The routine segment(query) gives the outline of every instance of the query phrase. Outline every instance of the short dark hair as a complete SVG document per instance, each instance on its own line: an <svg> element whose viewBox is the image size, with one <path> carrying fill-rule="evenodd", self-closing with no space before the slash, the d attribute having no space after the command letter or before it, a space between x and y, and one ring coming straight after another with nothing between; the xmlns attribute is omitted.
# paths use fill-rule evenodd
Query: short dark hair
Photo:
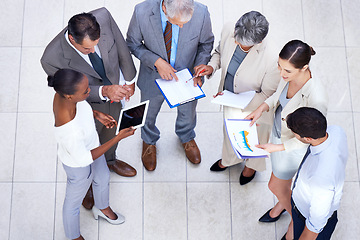
<svg viewBox="0 0 360 240"><path fill-rule="evenodd" d="M49 87L53 87L56 92L61 96L64 97L64 95L72 95L77 91L77 87L78 85L85 76L85 75L77 71L70 69L60 69L53 75L55 76L49 76L48 79L48 85Z"/></svg>
<svg viewBox="0 0 360 240"><path fill-rule="evenodd" d="M318 110L314 108L306 107L301 107L296 110L292 113L287 116L286 120L288 128L293 132L297 134L301 137L307 137L315 139L321 138L326 136L327 122L325 116Z"/></svg>
<svg viewBox="0 0 360 240"><path fill-rule="evenodd" d="M299 40L294 40L290 41L284 46L279 54L280 59L288 60L295 68L300 69L302 68L310 62L311 58L311 56L316 54L312 47L311 47L306 43L303 42Z"/></svg>
<svg viewBox="0 0 360 240"><path fill-rule="evenodd" d="M74 16L69 20L68 25L68 34L72 36L77 44L82 44L83 39L89 36L90 40L94 41L100 38L100 26L97 21L95 16L93 14L89 13L82 13Z"/></svg>

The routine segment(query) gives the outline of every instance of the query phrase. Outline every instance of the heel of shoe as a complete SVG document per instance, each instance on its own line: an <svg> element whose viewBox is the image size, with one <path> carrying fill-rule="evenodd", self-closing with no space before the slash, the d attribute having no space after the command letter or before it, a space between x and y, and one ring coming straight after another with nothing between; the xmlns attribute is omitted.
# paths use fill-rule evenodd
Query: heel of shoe
<svg viewBox="0 0 360 240"><path fill-rule="evenodd" d="M99 216L99 211L101 210L99 210L94 206L93 205L92 212L95 220L98 220Z"/></svg>

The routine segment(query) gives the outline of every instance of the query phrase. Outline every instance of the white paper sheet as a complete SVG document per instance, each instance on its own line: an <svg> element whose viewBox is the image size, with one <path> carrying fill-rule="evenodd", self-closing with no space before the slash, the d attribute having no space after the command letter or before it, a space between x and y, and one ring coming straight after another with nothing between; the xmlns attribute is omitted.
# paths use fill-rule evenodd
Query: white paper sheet
<svg viewBox="0 0 360 240"><path fill-rule="evenodd" d="M256 144L258 144L258 137L255 123L252 127L249 126L251 120L240 119L225 119L225 124L227 133L233 148L237 156L242 159L251 158L268 157L269 153L262 149L255 147Z"/></svg>
<svg viewBox="0 0 360 240"><path fill-rule="evenodd" d="M212 100L211 103L212 103L238 108L244 109L249 103L253 98L255 94L255 91L250 91L236 94L231 92L227 90L223 90L223 95L219 95Z"/></svg>
<svg viewBox="0 0 360 240"><path fill-rule="evenodd" d="M201 96L206 96L199 86L194 87L193 80L188 81L192 76L188 69L183 69L183 70L176 72L176 74L179 80L177 81L173 80L155 79L162 92L172 106L184 103L195 99Z"/></svg>

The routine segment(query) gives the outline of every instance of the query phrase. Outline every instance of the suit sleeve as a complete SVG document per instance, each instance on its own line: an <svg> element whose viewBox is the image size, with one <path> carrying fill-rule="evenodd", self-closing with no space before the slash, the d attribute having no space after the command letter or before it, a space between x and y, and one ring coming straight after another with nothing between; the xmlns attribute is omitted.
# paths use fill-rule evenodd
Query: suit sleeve
<svg viewBox="0 0 360 240"><path fill-rule="evenodd" d="M142 31L141 31L139 19L137 15L139 14L138 7L135 7L135 9L129 25L126 41L131 53L137 58L141 61L141 63L145 65L154 70L155 66L154 65L156 61L160 56L149 50L143 43L144 39L142 35Z"/></svg>
<svg viewBox="0 0 360 240"><path fill-rule="evenodd" d="M276 65L276 61L270 61L270 62L264 75L262 80L260 92L256 93L255 95L247 107L247 108L252 109L258 108L259 104L259 103L263 102L271 96L273 95L277 88L280 80L280 75ZM255 103L255 105L252 104Z"/></svg>
<svg viewBox="0 0 360 240"><path fill-rule="evenodd" d="M46 59L47 50L45 48L45 51L40 61L42 66L42 67L48 76L53 76L59 68L55 66L51 65L51 63L49 63Z"/></svg>
<svg viewBox="0 0 360 240"><path fill-rule="evenodd" d="M123 36L118 26L110 13L110 12L107 11L109 18L110 22L111 30L114 36L115 42L117 47L118 55L120 66L120 68L126 81L130 81L135 78L136 72L136 71L133 60L129 51L129 49Z"/></svg>
<svg viewBox="0 0 360 240"><path fill-rule="evenodd" d="M197 66L201 64L205 64L206 65L209 61L213 47L214 40L214 36L212 32L212 28L211 24L210 15L206 6L205 13L202 29L201 28L200 38L198 46L197 53L194 64L194 66Z"/></svg>

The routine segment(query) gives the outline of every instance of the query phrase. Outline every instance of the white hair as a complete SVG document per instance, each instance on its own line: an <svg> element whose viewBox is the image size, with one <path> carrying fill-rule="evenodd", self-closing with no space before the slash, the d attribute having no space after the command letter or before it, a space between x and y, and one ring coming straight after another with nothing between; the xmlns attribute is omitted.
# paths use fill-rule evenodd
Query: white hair
<svg viewBox="0 0 360 240"><path fill-rule="evenodd" d="M166 15L171 18L180 17L180 20L186 22L190 20L192 16L194 9L194 0L163 0L164 5L166 9Z"/></svg>

